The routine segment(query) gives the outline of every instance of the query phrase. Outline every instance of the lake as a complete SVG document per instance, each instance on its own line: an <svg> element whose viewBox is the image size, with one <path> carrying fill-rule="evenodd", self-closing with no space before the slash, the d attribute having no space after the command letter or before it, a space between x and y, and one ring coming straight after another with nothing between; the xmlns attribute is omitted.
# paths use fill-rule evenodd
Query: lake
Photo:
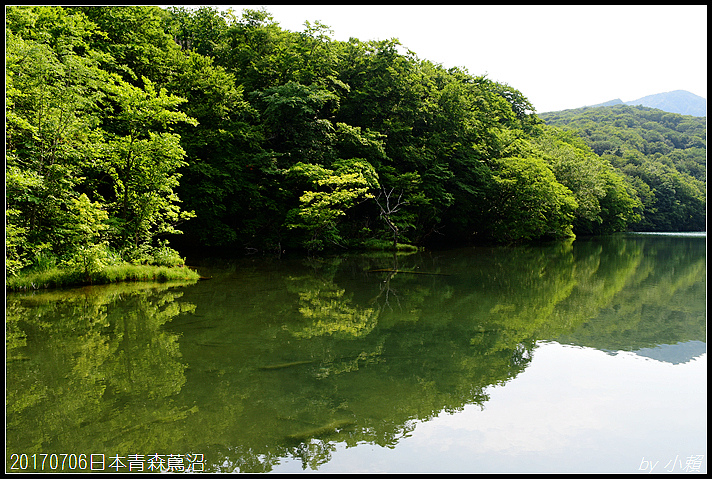
<svg viewBox="0 0 712 479"><path fill-rule="evenodd" d="M707 472L706 239L704 233L667 235L625 234L532 246L466 248L405 254L358 254L320 258L250 257L234 259L188 258L208 280L191 283L131 283L6 295L6 472L147 472L156 470L226 472Z"/></svg>

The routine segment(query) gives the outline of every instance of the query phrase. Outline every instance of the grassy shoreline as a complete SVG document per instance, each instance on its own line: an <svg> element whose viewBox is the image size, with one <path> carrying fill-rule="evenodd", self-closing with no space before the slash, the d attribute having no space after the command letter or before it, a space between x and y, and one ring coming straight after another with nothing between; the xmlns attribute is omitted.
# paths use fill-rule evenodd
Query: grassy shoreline
<svg viewBox="0 0 712 479"><path fill-rule="evenodd" d="M16 276L6 277L6 292L16 292L43 289L105 284L126 281L157 281L161 282L177 280L199 280L201 275L188 267L180 266L172 267L144 265L125 264L109 266L100 271L88 274L76 270L56 267L40 272L34 272L20 273Z"/></svg>

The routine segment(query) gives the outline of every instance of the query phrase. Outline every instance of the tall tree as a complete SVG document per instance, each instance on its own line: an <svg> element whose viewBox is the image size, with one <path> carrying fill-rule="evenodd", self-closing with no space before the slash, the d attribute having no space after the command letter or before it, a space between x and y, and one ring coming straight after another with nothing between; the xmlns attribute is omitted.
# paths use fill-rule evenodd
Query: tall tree
<svg viewBox="0 0 712 479"><path fill-rule="evenodd" d="M150 80L144 78L145 90L123 83L117 84L114 93L115 107L112 124L113 129L107 136L105 167L113 180L115 197L112 206L115 233L120 246L136 248L143 243L150 244L155 236L177 232L175 225L193 216L192 212L181 211L178 198L174 190L178 186L180 177L179 168L186 165L185 152L180 145L180 136L168 130L176 123L183 122L196 125L196 120L174 109L187 100L169 94L163 89L157 91Z"/></svg>
<svg viewBox="0 0 712 479"><path fill-rule="evenodd" d="M144 246L150 248L156 235L176 232L174 225L192 215L181 210L174 190L180 177L177 169L185 165L179 136L169 130L178 122L196 123L184 113L174 110L185 100L155 88L149 79L142 79L143 87L132 86L104 67L116 64L110 54L93 49L95 45L101 46L106 37L80 9L56 7L13 7L8 10L6 65L8 116L6 153L8 178L7 204L15 243L22 237L25 251L49 252L72 264L79 251ZM98 234L77 234L81 224L93 227ZM23 254L13 243L13 249L20 258Z"/></svg>
<svg viewBox="0 0 712 479"><path fill-rule="evenodd" d="M106 96L106 87L116 80L98 66L104 56L88 48L89 40L98 34L95 25L80 14L71 14L58 7L8 7L6 35L6 165L12 172L7 178L7 206L19 212L12 215L13 225L27 231L28 249L34 250L53 249L55 253L65 253L72 249L73 244L63 227L69 220L66 214L84 178L85 167L93 161L93 146L100 142L101 103Z"/></svg>

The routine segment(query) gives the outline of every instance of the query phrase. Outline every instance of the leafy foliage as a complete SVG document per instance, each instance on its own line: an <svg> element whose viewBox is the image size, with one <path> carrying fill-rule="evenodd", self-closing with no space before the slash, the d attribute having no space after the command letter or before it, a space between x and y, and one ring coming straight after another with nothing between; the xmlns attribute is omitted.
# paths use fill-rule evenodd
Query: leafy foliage
<svg viewBox="0 0 712 479"><path fill-rule="evenodd" d="M288 176L298 178L310 183L311 187L300 198L300 207L290 211L287 217L289 228L301 228L307 231L308 236L304 243L308 250L318 250L323 249L325 242L340 244L343 240L338 231L337 224L339 218L346 215L346 211L360 201L374 197L369 191L378 186L377 176L371 165L363 159L355 159L347 161L343 160L335 163L336 170L330 170L317 165L298 163L288 170Z"/></svg>
<svg viewBox="0 0 712 479"><path fill-rule="evenodd" d="M307 20L301 32L286 31L265 10L219 11L211 7L165 9L149 6L91 7L15 6L7 8L6 39L6 258L10 274L50 256L66 264L92 251L105 262L117 252L127 261L150 262L163 255L168 263L179 262L166 243L269 251L287 248L315 250L335 246L356 247L386 240L417 245L474 241L525 241L580 233L597 234L633 229L701 229L705 224L706 144L704 120L626 105L546 114L541 117L562 129L543 124L527 98L514 87L418 58L395 39L334 41L328 26ZM94 229L77 243L77 224Z"/></svg>
<svg viewBox="0 0 712 479"><path fill-rule="evenodd" d="M143 246L153 249L155 238L161 234L176 233L175 225L192 214L180 209L175 192L185 154L178 135L169 131L176 122L196 123L194 119L176 109L184 100L154 87L152 80L143 77L139 87L128 83L105 66L116 64L106 35L79 10L56 7L8 7L6 68L8 118L6 152L6 227L10 232L9 245L10 273L29 264L32 253L36 264L44 257L58 257L65 266L78 269L86 276L117 260L114 250ZM111 9L103 9L107 15L121 14ZM107 20L92 10L94 19Z"/></svg>
<svg viewBox="0 0 712 479"><path fill-rule="evenodd" d="M508 158L498 161L497 170L494 176L500 194L494 199L495 219L492 228L495 235L510 241L534 239L544 237L566 237L572 234L571 222L578 205L570 190L556 181L554 174L545 162L539 159Z"/></svg>

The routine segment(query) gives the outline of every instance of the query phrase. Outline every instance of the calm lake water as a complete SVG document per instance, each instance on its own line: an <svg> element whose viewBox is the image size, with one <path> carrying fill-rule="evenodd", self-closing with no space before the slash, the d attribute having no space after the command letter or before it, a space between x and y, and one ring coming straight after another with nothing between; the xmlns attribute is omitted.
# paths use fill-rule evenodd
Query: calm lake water
<svg viewBox="0 0 712 479"><path fill-rule="evenodd" d="M706 235L626 235L524 247L482 247L399 255L394 272L394 256L382 254L303 259L250 257L237 260L190 259L209 280L188 284L132 283L6 296L6 472L145 471L164 468L228 472L707 472Z"/></svg>

